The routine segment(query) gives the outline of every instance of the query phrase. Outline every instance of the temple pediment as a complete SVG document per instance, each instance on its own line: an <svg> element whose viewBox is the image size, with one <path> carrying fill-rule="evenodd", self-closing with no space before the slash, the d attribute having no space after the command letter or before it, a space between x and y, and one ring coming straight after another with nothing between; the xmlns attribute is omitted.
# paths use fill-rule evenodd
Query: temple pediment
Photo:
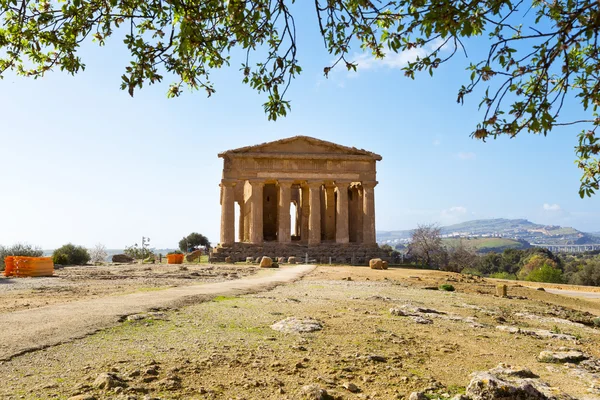
<svg viewBox="0 0 600 400"><path fill-rule="evenodd" d="M361 149L343 146L338 144L306 136L297 136L256 145L229 150L219 154L219 158L226 155L235 156L267 156L271 155L275 156L280 155L312 156L325 157L329 155L334 156L359 156L371 158L375 160L381 160L381 156L377 154Z"/></svg>

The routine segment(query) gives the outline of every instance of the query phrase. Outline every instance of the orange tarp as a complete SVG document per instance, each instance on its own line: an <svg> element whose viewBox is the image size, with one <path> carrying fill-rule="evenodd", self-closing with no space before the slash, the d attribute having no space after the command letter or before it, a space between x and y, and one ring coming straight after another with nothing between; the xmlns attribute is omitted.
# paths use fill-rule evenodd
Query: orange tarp
<svg viewBox="0 0 600 400"><path fill-rule="evenodd" d="M51 257L34 257L12 256L7 256L5 259L5 269L4 274L5 276L28 277L52 276L54 271L54 265Z"/></svg>

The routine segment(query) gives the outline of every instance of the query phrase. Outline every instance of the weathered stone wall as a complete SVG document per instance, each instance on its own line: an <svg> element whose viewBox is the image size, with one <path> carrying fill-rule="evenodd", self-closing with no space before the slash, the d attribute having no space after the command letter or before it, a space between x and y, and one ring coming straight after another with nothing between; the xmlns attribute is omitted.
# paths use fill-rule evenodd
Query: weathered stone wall
<svg viewBox="0 0 600 400"><path fill-rule="evenodd" d="M385 252L376 246L365 246L361 244L351 244L324 243L317 246L309 246L295 243L289 244L283 244L270 242L266 242L261 245L257 245L248 243L235 243L228 247L220 247L214 248L210 256L212 262L224 262L226 257L231 257L233 262L240 262L245 261L248 256L254 259L264 256L268 256L274 259L281 257L287 258L291 256L297 257L300 262L305 262L307 253L309 262L325 263L329 263L329 256L332 260L332 263L339 264L362 265L368 265L370 259L375 258L381 258L382 260L391 261Z"/></svg>

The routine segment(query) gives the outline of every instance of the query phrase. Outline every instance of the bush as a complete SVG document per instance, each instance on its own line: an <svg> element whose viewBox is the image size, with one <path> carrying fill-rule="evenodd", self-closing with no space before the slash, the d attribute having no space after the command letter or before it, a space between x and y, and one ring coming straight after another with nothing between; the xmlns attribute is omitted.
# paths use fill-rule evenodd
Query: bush
<svg viewBox="0 0 600 400"><path fill-rule="evenodd" d="M91 258L86 248L68 243L70 244L65 245L54 251L52 256L54 264L69 265L84 265L88 263Z"/></svg>
<svg viewBox="0 0 600 400"><path fill-rule="evenodd" d="M559 268L555 268L548 264L543 264L541 267L534 270L529 273L526 278L527 281L541 282L554 283L563 283L562 272Z"/></svg>
<svg viewBox="0 0 600 400"><path fill-rule="evenodd" d="M171 251L167 253L167 255L178 254L183 254L183 252L179 250L173 250L175 251Z"/></svg>
<svg viewBox="0 0 600 400"><path fill-rule="evenodd" d="M454 289L453 285L447 284L443 284L439 286L439 290L445 291L449 291L451 292L455 291L455 287Z"/></svg>
<svg viewBox="0 0 600 400"><path fill-rule="evenodd" d="M43 256L43 251L37 246L26 244L18 243L10 247L0 246L0 270L5 270L4 261L5 257L10 256L40 257Z"/></svg>
<svg viewBox="0 0 600 400"><path fill-rule="evenodd" d="M502 279L513 280L517 280L517 276L514 274L513 274L506 272L497 272L490 275L490 278Z"/></svg>
<svg viewBox="0 0 600 400"><path fill-rule="evenodd" d="M150 249L146 247L139 247L137 243L132 246L126 247L124 251L124 255L125 254L133 258L133 259L142 260L154 255L153 251Z"/></svg>

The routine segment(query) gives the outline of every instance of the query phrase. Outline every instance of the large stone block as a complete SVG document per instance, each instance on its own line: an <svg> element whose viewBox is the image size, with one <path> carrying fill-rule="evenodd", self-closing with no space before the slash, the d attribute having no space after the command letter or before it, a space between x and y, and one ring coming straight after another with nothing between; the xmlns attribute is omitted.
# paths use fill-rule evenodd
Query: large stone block
<svg viewBox="0 0 600 400"><path fill-rule="evenodd" d="M383 263L382 259L378 258L374 258L376 259L372 259L369 261L369 265L371 269L376 269L380 270L384 269L383 267Z"/></svg>
<svg viewBox="0 0 600 400"><path fill-rule="evenodd" d="M270 257L264 256L263 256L260 262L260 267L263 268L271 268L273 265L272 259Z"/></svg>

